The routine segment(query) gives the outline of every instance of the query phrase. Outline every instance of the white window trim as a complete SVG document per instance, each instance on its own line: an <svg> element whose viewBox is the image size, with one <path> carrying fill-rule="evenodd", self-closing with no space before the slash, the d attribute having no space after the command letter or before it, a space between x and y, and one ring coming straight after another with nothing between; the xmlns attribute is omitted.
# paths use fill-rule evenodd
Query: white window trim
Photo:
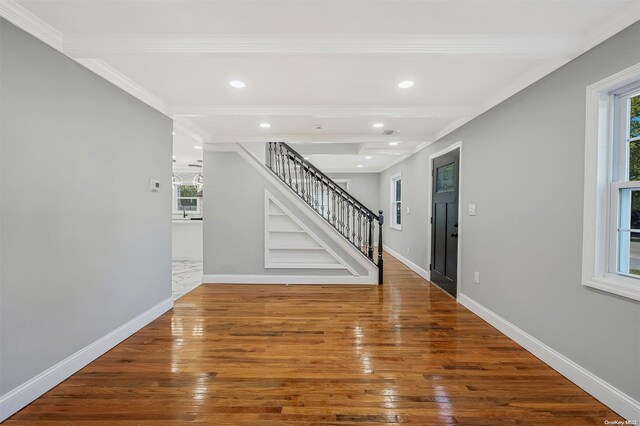
<svg viewBox="0 0 640 426"><path fill-rule="evenodd" d="M613 120L614 102L611 93L640 80L640 63L587 87L586 98L585 162L582 280L583 285L635 300L640 300L640 279L633 278L610 272L610 246L616 242L611 240L611 228L610 206L612 195L611 172L614 125Z"/></svg>
<svg viewBox="0 0 640 426"><path fill-rule="evenodd" d="M389 224L390 228L398 230L402 230L402 223L398 224L396 221L396 217L395 212L396 212L395 189L395 183L398 179L402 181L402 173L398 172L390 177L390 205L389 218L390 216ZM400 202L402 206L403 201L401 192ZM401 218L402 216L402 207L401 210ZM403 183L400 185L404 185Z"/></svg>
<svg viewBox="0 0 640 426"><path fill-rule="evenodd" d="M202 197L178 197L179 187L174 186L173 189L172 206L173 214L183 214L183 210L178 210L178 199L196 199L197 201L196 211L188 211L187 214L190 215L197 215L201 214ZM186 185L189 186L191 185Z"/></svg>

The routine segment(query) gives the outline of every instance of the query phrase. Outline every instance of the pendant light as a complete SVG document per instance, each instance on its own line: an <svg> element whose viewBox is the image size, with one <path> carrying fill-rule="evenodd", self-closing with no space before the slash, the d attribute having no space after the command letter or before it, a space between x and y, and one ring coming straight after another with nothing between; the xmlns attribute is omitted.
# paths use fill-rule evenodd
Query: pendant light
<svg viewBox="0 0 640 426"><path fill-rule="evenodd" d="M196 188L198 192L201 192L203 188L203 175L201 174L197 174L193 179L193 184Z"/></svg>

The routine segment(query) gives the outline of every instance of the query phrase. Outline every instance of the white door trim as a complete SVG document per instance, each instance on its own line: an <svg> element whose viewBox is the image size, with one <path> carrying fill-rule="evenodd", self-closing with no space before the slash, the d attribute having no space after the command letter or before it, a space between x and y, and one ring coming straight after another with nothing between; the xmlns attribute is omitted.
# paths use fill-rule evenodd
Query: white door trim
<svg viewBox="0 0 640 426"><path fill-rule="evenodd" d="M461 140L450 145L430 155L429 156L428 180L427 209L427 219L428 223L427 230L427 250L429 263L431 263L432 253L432 236L430 219L432 215L433 159L460 148L459 162L458 189L458 233L457 268L457 298L461 294L462 270L462 257L463 225L462 204L461 199L463 179L462 178L462 161L463 145ZM430 269L429 276L430 278Z"/></svg>

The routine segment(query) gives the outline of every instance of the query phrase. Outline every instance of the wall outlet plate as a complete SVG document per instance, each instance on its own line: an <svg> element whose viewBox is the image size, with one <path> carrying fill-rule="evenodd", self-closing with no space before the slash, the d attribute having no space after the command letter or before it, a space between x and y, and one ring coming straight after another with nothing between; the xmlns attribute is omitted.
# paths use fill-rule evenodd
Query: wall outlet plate
<svg viewBox="0 0 640 426"><path fill-rule="evenodd" d="M476 205L474 204L469 204L468 209L468 214L471 216L475 216L476 214Z"/></svg>
<svg viewBox="0 0 640 426"><path fill-rule="evenodd" d="M474 283L476 284L480 284L480 273L477 271L475 271L474 274Z"/></svg>

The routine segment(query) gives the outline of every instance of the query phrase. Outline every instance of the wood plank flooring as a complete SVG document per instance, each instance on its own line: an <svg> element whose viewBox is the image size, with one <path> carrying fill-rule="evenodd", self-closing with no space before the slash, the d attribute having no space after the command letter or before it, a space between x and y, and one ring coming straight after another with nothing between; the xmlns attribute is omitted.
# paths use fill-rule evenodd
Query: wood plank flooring
<svg viewBox="0 0 640 426"><path fill-rule="evenodd" d="M390 256L386 255L385 286L295 286L203 285L177 301L173 309L6 421L6 425L172 425L191 423L211 425L366 424L412 423L422 425L602 425L605 420L620 420L620 417Z"/></svg>

